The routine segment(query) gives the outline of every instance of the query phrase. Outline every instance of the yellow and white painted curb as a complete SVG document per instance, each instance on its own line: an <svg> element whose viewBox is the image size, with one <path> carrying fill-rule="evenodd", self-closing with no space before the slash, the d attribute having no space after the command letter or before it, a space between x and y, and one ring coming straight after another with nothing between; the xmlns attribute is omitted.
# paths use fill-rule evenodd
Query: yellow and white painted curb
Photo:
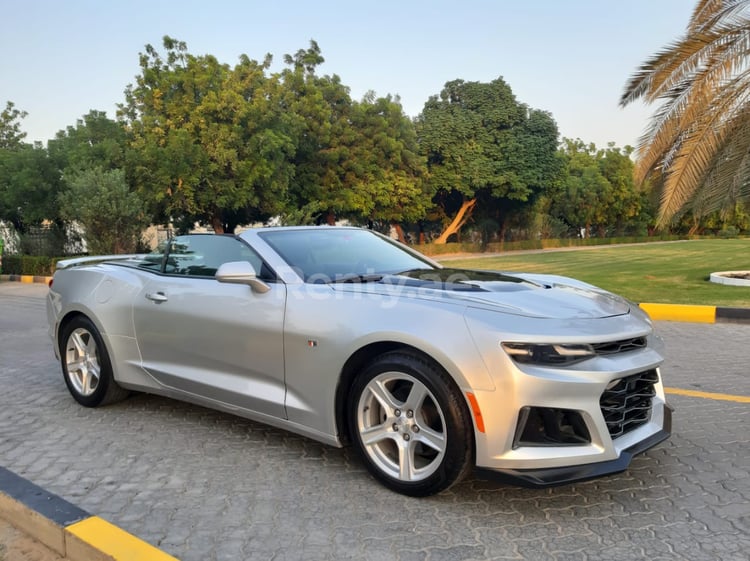
<svg viewBox="0 0 750 561"><path fill-rule="evenodd" d="M0 466L0 517L67 560L72 561L177 561L175 558L101 518L90 514L74 505Z"/></svg>

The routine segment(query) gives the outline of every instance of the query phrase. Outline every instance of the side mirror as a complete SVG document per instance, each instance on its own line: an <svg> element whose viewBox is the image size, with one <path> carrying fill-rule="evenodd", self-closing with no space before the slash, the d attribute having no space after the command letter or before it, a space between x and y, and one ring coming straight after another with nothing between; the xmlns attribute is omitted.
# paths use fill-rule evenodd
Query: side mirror
<svg viewBox="0 0 750 561"><path fill-rule="evenodd" d="M242 284L250 286L254 292L265 293L270 290L270 286L261 280L257 278L255 271L249 262L245 261L237 261L222 264L217 271L215 275L216 280L222 283L233 284Z"/></svg>

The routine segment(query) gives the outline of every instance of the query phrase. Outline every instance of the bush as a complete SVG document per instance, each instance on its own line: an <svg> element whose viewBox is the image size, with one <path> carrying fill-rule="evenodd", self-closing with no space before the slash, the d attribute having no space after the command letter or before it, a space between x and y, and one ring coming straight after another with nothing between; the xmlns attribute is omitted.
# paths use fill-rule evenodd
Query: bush
<svg viewBox="0 0 750 561"><path fill-rule="evenodd" d="M445 244L432 244L412 245L413 248L426 255L443 255L455 253L476 253L481 251L480 244L468 242L462 243L454 242L450 242Z"/></svg>
<svg viewBox="0 0 750 561"><path fill-rule="evenodd" d="M45 276L51 276L54 272L57 261L61 259L44 256L14 255L9 255L5 254L2 260L2 274Z"/></svg>
<svg viewBox="0 0 750 561"><path fill-rule="evenodd" d="M483 247L478 243L448 243L440 245L435 244L417 245L411 246L424 254L430 256L436 256L454 253L479 253L484 251L493 253L522 250L532 250L553 249L569 247L593 246L630 243L642 243L658 241L666 241L684 239L684 236L666 235L656 235L658 236L632 237L595 238L567 238L522 240L506 242L492 242Z"/></svg>
<svg viewBox="0 0 750 561"><path fill-rule="evenodd" d="M721 230L717 234L719 238L727 239L732 238L737 238L739 235L739 231L736 227L732 226L727 226Z"/></svg>

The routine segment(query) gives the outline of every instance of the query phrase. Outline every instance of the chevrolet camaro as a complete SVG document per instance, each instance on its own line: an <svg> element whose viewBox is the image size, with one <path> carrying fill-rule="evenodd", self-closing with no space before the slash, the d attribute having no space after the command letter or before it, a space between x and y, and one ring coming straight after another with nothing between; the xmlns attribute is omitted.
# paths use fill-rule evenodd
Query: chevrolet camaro
<svg viewBox="0 0 750 561"><path fill-rule="evenodd" d="M335 446L354 445L370 473L390 489L417 497L445 490L474 469L478 474L527 486L558 485L626 470L632 457L669 437L671 420L660 373L663 351L648 316L633 303L583 282L559 276L448 268L374 231L344 227L253 228L238 235L195 234L172 237L151 254L83 257L58 262L47 300L49 330L68 390L82 406L95 407L122 399L132 392L146 392L188 401L272 425Z"/></svg>

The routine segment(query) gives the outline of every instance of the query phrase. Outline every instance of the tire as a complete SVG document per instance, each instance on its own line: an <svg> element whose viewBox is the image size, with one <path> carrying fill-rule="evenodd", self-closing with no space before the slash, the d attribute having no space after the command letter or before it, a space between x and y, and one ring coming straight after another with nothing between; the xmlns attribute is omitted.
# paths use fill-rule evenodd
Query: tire
<svg viewBox="0 0 750 561"><path fill-rule="evenodd" d="M355 378L350 395L348 417L350 434L369 472L389 489L406 495L418 497L432 495L448 488L462 479L473 466L473 424L465 401L448 374L440 368L415 354L402 351L395 351L380 356L371 363Z"/></svg>
<svg viewBox="0 0 750 561"><path fill-rule="evenodd" d="M114 379L110 358L101 336L95 325L87 317L79 316L70 321L64 328L60 337L60 352L63 375L67 387L74 399L80 404L87 407L95 407L110 404L126 398L130 393L118 385Z"/></svg>

